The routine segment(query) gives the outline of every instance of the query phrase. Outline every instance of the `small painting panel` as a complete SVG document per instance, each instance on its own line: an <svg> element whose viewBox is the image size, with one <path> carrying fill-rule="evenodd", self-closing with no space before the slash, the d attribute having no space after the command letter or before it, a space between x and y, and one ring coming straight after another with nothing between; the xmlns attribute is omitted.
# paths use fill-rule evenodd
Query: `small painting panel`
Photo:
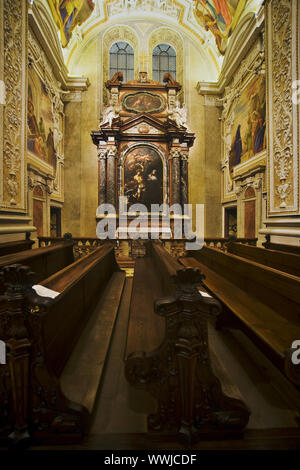
<svg viewBox="0 0 300 470"><path fill-rule="evenodd" d="M161 112L165 109L166 105L164 98L162 96L148 92L142 91L143 92L130 93L125 96L122 101L122 105L125 110L129 112L140 113L148 113L152 114Z"/></svg>
<svg viewBox="0 0 300 470"><path fill-rule="evenodd" d="M130 151L126 157L124 165L124 194L128 199L129 206L136 203L143 204L147 207L148 210L151 210L151 204L163 204L163 166L161 158L158 152L154 149L146 145L144 146L140 146Z"/></svg>

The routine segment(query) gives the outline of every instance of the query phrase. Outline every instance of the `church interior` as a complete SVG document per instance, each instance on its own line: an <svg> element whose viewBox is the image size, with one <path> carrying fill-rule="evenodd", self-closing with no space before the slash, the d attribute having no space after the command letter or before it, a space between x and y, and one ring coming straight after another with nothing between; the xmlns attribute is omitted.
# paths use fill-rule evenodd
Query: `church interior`
<svg viewBox="0 0 300 470"><path fill-rule="evenodd" d="M300 2L296 0L1 0L0 11L0 449L19 445L30 449L125 450L247 450L300 448L300 211Z"/></svg>

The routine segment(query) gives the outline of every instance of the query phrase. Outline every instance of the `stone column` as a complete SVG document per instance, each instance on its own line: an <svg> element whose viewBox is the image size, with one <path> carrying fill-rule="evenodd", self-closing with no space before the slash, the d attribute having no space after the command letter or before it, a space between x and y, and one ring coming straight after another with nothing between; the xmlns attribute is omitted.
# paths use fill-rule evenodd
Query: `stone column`
<svg viewBox="0 0 300 470"><path fill-rule="evenodd" d="M98 150L98 205L104 204L106 201L106 165L107 153L106 149L99 147Z"/></svg>
<svg viewBox="0 0 300 470"><path fill-rule="evenodd" d="M116 165L117 149L115 145L110 145L109 147L108 145L107 158L107 194L106 198L107 200L106 202L115 206L116 204Z"/></svg>
<svg viewBox="0 0 300 470"><path fill-rule="evenodd" d="M172 148L170 154L172 161L172 204L180 204L181 200L180 199L180 164L181 156L180 149L176 148Z"/></svg>
<svg viewBox="0 0 300 470"><path fill-rule="evenodd" d="M183 207L185 205L183 204L188 204L188 155L184 153L183 153L181 157L181 166L180 170L181 172L181 176L180 181L181 181L180 185L181 193L181 202Z"/></svg>

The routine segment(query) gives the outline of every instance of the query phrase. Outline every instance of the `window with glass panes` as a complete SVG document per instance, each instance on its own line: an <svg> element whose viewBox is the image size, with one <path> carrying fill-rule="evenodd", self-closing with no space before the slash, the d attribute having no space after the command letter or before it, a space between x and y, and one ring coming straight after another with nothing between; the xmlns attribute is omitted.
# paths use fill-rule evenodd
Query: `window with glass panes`
<svg viewBox="0 0 300 470"><path fill-rule="evenodd" d="M118 41L111 46L110 51L110 79L116 72L120 71L123 72L124 82L134 79L134 53L133 49L131 45L123 41Z"/></svg>
<svg viewBox="0 0 300 470"><path fill-rule="evenodd" d="M172 74L176 80L176 53L173 47L167 44L158 44L154 49L152 55L152 78L157 81L162 82L164 73L168 72Z"/></svg>

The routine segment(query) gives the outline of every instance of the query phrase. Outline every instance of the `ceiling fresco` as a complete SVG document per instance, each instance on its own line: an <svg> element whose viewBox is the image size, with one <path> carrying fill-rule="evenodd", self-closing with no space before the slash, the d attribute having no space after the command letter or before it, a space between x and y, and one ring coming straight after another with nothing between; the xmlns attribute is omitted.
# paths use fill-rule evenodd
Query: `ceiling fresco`
<svg viewBox="0 0 300 470"><path fill-rule="evenodd" d="M194 0L194 15L199 25L209 31L214 35L219 52L223 55L225 54L227 43L230 36L233 32L238 24L241 17L246 7L247 0Z"/></svg>
<svg viewBox="0 0 300 470"><path fill-rule="evenodd" d="M222 63L222 57L225 53L231 36L243 18L248 14L256 14L263 0L45 0L50 8L53 17L59 31L60 39L66 64L68 65L75 50L84 47L87 38L93 37L103 27L113 24L134 21L149 20L170 26L182 31L196 44L202 48L206 48L213 57L218 69Z"/></svg>

